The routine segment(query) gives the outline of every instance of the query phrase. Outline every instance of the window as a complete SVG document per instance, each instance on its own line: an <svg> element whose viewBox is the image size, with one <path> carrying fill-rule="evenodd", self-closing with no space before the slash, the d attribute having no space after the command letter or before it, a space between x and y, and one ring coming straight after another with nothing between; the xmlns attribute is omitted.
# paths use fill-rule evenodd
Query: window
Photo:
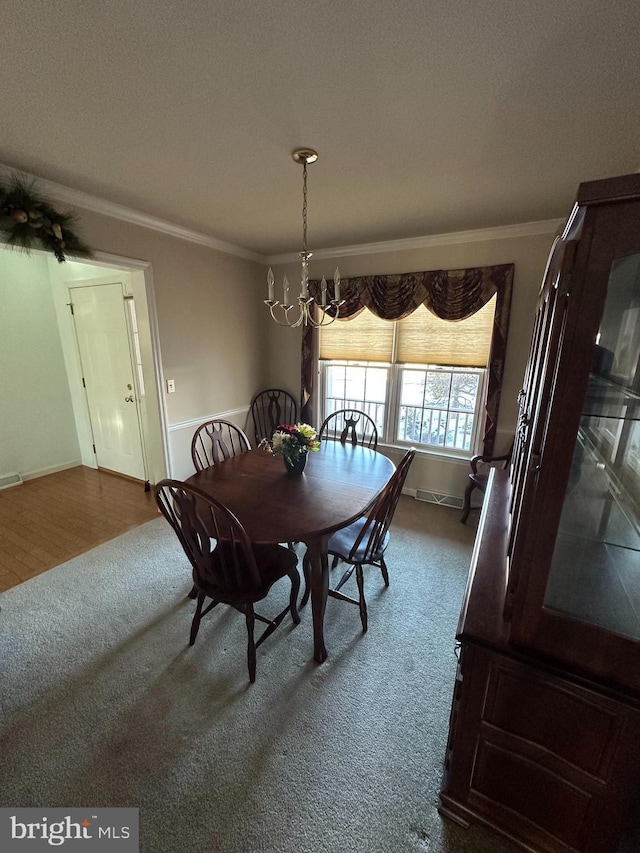
<svg viewBox="0 0 640 853"><path fill-rule="evenodd" d="M358 408L370 415L377 425L380 440L390 444L411 445L448 453L471 455L479 446L487 367L491 342L496 301L495 297L478 312L466 320L458 322L440 320L422 306L401 321L384 321L365 309L352 320L341 320L320 329L319 363L322 394L322 418L341 408Z"/></svg>

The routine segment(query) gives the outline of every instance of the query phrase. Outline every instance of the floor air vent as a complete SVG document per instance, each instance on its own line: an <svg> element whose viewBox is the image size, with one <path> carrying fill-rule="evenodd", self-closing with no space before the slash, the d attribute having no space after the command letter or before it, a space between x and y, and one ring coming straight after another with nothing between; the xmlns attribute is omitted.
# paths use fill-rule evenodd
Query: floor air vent
<svg viewBox="0 0 640 853"><path fill-rule="evenodd" d="M17 473L10 474L0 475L0 489L3 489L22 484L23 482L21 475Z"/></svg>
<svg viewBox="0 0 640 853"><path fill-rule="evenodd" d="M463 504L462 498L454 496L418 489L416 492L416 500L428 502L451 507L461 509Z"/></svg>

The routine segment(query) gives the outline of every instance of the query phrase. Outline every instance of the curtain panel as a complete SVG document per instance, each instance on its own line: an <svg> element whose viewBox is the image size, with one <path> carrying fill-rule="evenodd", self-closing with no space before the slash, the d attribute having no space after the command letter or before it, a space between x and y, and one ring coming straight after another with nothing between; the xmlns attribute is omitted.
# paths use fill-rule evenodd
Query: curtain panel
<svg viewBox="0 0 640 853"><path fill-rule="evenodd" d="M423 271L403 274L356 277L341 280L341 298L345 301L340 310L340 317L346 319L353 318L366 309L385 320L399 320L408 316L421 305L443 320L458 322L470 317L496 295L496 305L489 362L483 431L483 453L489 455L493 452L497 423L497 416L503 376L514 269L513 263L492 266L457 270ZM302 403L307 422L314 423L315 409L314 380L317 374L317 349L314 336L307 327L303 336L302 351ZM309 281L309 292L321 312L321 293L319 280ZM334 297L334 286L331 280L327 285L327 301ZM326 312L331 315L334 311L329 307Z"/></svg>

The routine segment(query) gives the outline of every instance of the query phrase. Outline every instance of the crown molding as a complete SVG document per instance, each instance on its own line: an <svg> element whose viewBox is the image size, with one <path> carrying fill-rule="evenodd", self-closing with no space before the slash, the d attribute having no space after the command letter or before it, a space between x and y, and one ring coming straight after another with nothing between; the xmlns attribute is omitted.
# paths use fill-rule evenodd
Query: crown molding
<svg viewBox="0 0 640 853"><path fill-rule="evenodd" d="M4 164L0 164L0 176L6 179L14 173L28 180L35 180L43 193L61 202L75 206L164 234L211 248L246 259L265 264L266 260L264 256L247 249L201 233L105 200L92 195L13 168Z"/></svg>
<svg viewBox="0 0 640 853"><path fill-rule="evenodd" d="M565 221L563 218L503 226L419 237L317 250L312 251L314 259L332 258L408 250L476 242L541 235L554 234ZM266 263L272 265L290 263L299 261L299 254L290 253L266 257Z"/></svg>
<svg viewBox="0 0 640 853"><path fill-rule="evenodd" d="M43 192L59 201L177 238L266 265L272 265L299 262L299 253L293 253L265 256L247 249L123 206L0 163L0 178L7 178L12 174L17 174L28 180L35 180ZM512 238L552 234L564 223L564 219L554 219L520 224L379 242L315 250L313 254L314 259L334 258L392 252Z"/></svg>

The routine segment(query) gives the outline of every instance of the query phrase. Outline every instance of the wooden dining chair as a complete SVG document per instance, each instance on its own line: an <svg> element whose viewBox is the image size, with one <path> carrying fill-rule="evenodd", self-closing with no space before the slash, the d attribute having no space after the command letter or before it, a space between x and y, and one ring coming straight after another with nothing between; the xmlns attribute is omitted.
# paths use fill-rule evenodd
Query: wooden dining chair
<svg viewBox="0 0 640 853"><path fill-rule="evenodd" d="M255 395L250 406L250 413L253 424L256 447L263 438L271 439L276 427L282 424L296 424L298 417L298 406L292 395L282 389L266 389Z"/></svg>
<svg viewBox="0 0 640 853"><path fill-rule="evenodd" d="M198 471L237 455L251 449L250 443L244 431L232 423L222 419L207 421L199 426L193 436L191 447L191 454L194 466Z"/></svg>
<svg viewBox="0 0 640 853"><path fill-rule="evenodd" d="M166 479L156 485L155 496L160 510L173 528L192 566L193 581L197 594L197 604L191 627L189 645L194 644L202 618L220 603L228 605L245 615L248 638L247 658L250 682L255 682L256 664L256 649L276 628L289 612L295 625L301 621L296 607L300 584L296 553L278 545L259 545L251 543L241 523L229 509L197 488L179 481ZM255 612L254 604L266 597L274 583L286 576L290 577L291 589L288 606L271 620ZM254 635L255 620L266 624L266 628L256 642ZM204 607L207 598L211 602Z"/></svg>
<svg viewBox="0 0 640 853"><path fill-rule="evenodd" d="M471 510L471 496L476 487L484 494L488 483L489 469L492 467L496 467L496 463L501 463L500 467L505 469L509 466L513 449L513 442L507 453L499 456L481 455L474 456L470 461L471 472L468 475L468 483L464 492L463 505L463 512L460 521L464 524L467 520Z"/></svg>
<svg viewBox="0 0 640 853"><path fill-rule="evenodd" d="M389 587L389 576L384 557L389 541L389 530L407 474L415 455L415 449L411 448L405 455L380 496L368 514L347 526L335 532L329 539L327 553L347 563L348 567L335 587L329 589L328 596L360 606L359 607L363 633L367 631L368 620L364 586L363 566L372 565L380 568L385 585ZM353 573L355 569L359 595L357 599L346 596L340 590ZM301 605L307 604L311 586L311 568L306 554L302 564L305 577L305 590Z"/></svg>
<svg viewBox="0 0 640 853"><path fill-rule="evenodd" d="M364 412L356 409L342 409L334 412L325 419L320 427L319 438L339 440L343 445L349 443L366 447L377 450L378 437L377 426L371 417Z"/></svg>

